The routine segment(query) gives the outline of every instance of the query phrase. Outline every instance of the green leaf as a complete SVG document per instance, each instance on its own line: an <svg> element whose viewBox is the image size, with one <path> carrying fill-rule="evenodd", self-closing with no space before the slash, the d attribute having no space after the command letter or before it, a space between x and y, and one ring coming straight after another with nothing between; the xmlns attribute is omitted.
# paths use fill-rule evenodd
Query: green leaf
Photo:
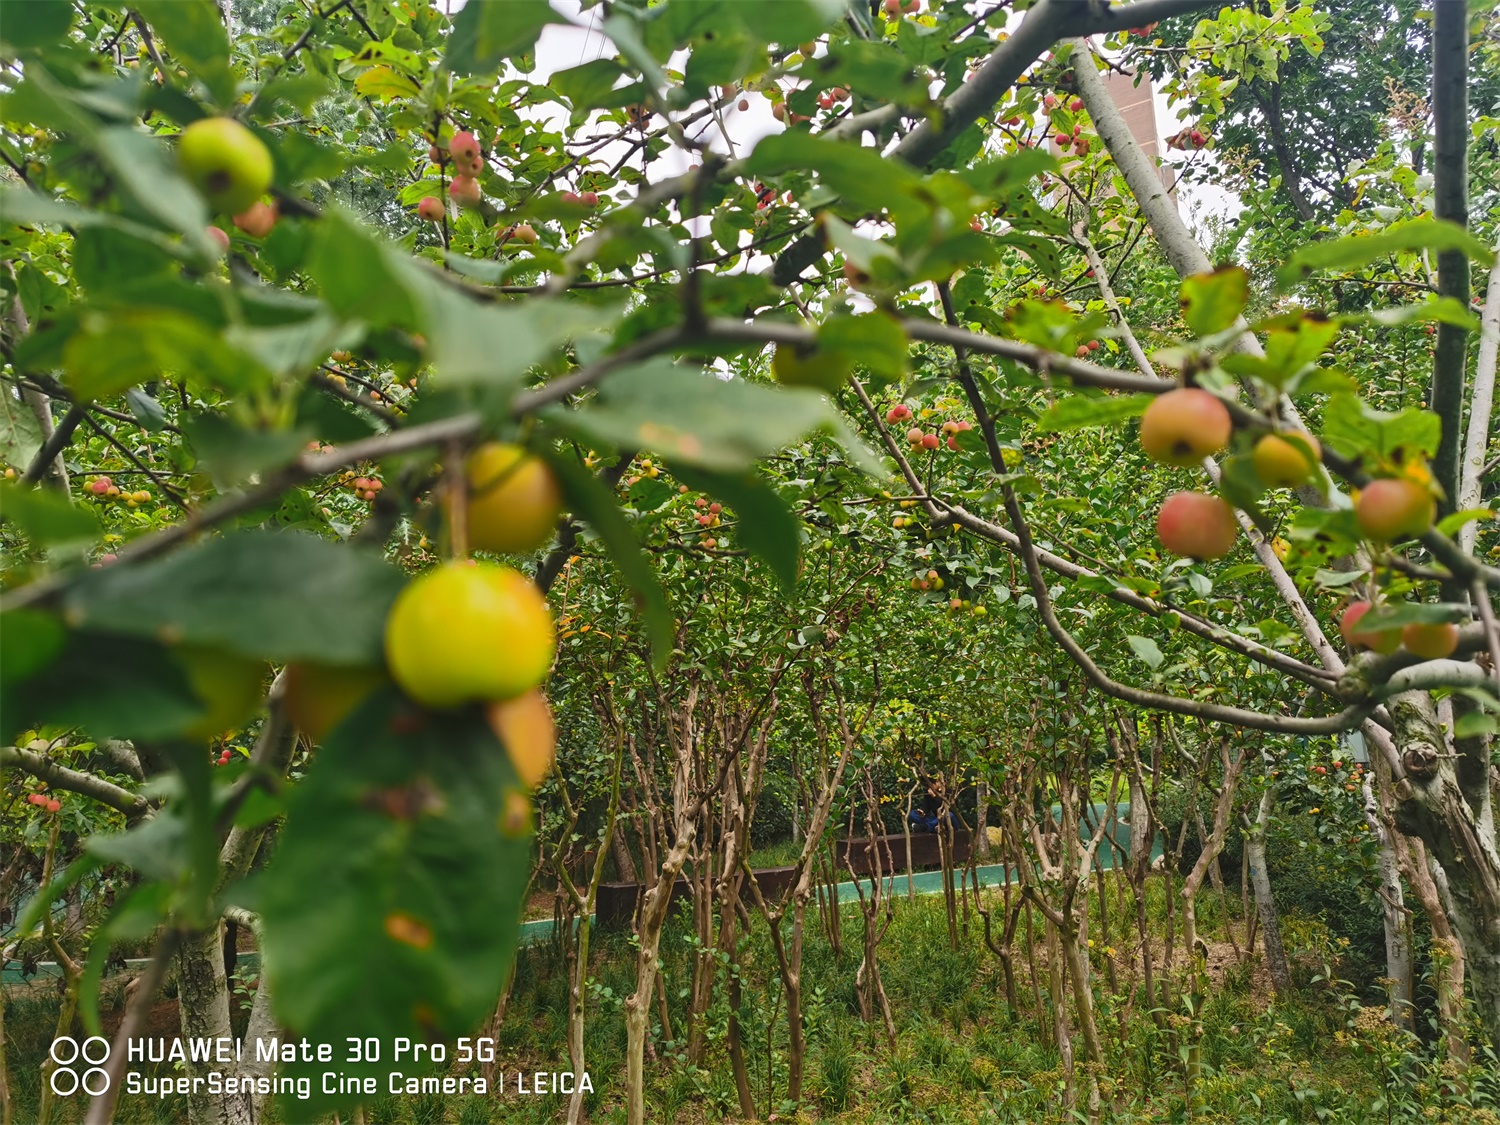
<svg viewBox="0 0 1500 1125"><path fill-rule="evenodd" d="M347 327L322 314L285 324L263 327L233 325L225 332L225 339L233 346L254 357L268 370L277 376L300 375L310 370L328 355L347 334Z"/></svg>
<svg viewBox="0 0 1500 1125"><path fill-rule="evenodd" d="M893 381L903 378L906 374L909 342L899 323L894 318L879 312L860 315L834 314L818 327L819 348L844 353L879 379Z"/></svg>
<svg viewBox="0 0 1500 1125"><path fill-rule="evenodd" d="M1092 395L1074 394L1058 398L1038 420L1037 427L1042 432L1062 432L1091 427L1111 425L1122 420L1142 415L1156 396L1148 394L1112 395Z"/></svg>
<svg viewBox="0 0 1500 1125"><path fill-rule="evenodd" d="M403 281L401 257L372 236L364 225L336 208L329 208L321 222L309 262L309 272L318 285L324 299L334 312L373 326L393 325L410 328L415 326L416 309Z"/></svg>
<svg viewBox="0 0 1500 1125"><path fill-rule="evenodd" d="M549 357L567 341L617 323L621 312L619 305L592 305L564 299L519 301L511 304L483 303L470 298L412 264L406 274L407 285L422 312L433 370L445 387L478 383L516 389L527 370Z"/></svg>
<svg viewBox="0 0 1500 1125"><path fill-rule="evenodd" d="M133 7L152 27L165 42L171 54L191 71L201 77L222 105L228 106L234 98L234 80L229 68L229 42L222 15L213 0L136 0Z"/></svg>
<svg viewBox="0 0 1500 1125"><path fill-rule="evenodd" d="M11 739L19 729L45 723L81 727L95 738L136 738L154 741L175 736L201 717L204 709L166 648L152 640L90 631L69 632L62 652L42 670L21 682L5 710L3 738Z"/></svg>
<svg viewBox="0 0 1500 1125"><path fill-rule="evenodd" d="M1494 715L1479 711L1471 711L1457 718L1454 729L1454 738L1465 739L1493 735L1500 731L1500 722Z"/></svg>
<svg viewBox="0 0 1500 1125"><path fill-rule="evenodd" d="M816 171L821 181L857 208L879 210L890 206L901 194L914 192L920 184L920 177L905 166L886 159L877 148L825 140L801 131L791 130L763 137L747 159L747 171L754 175L771 176L794 170Z"/></svg>
<svg viewBox="0 0 1500 1125"><path fill-rule="evenodd" d="M168 374L182 375L193 387L209 385L232 391L246 391L264 382L268 373L250 357L230 346L224 337L203 321L186 313L170 310L124 308L107 312L84 310L76 327L63 348L62 361L67 385L80 399L91 400L112 397L139 383L156 380Z"/></svg>
<svg viewBox="0 0 1500 1125"><path fill-rule="evenodd" d="M1489 508L1476 508L1452 513L1440 520L1436 528L1445 535L1452 536L1461 528L1471 522L1488 519L1493 520L1500 517L1500 512Z"/></svg>
<svg viewBox="0 0 1500 1125"><path fill-rule="evenodd" d="M11 1L5 4L4 16L0 20L0 52L7 55L20 48L46 47L65 40L73 22L75 6L68 0L33 0L23 3Z"/></svg>
<svg viewBox="0 0 1500 1125"><path fill-rule="evenodd" d="M1435 453L1441 436L1441 420L1431 412L1412 407L1394 413L1375 410L1353 394L1341 393L1330 396L1325 411L1323 439L1340 454L1347 457L1357 457L1371 452L1382 458L1392 458L1399 452L1417 451L1430 456Z"/></svg>
<svg viewBox="0 0 1500 1125"><path fill-rule="evenodd" d="M171 805L129 831L96 835L88 839L85 846L88 853L107 863L120 863L128 866L147 879L164 881L176 879L183 872L188 826Z"/></svg>
<svg viewBox="0 0 1500 1125"><path fill-rule="evenodd" d="M1365 570L1338 571L1322 568L1318 568L1315 573L1315 581L1320 587L1328 589L1337 589L1349 586L1364 580L1367 575Z"/></svg>
<svg viewBox="0 0 1500 1125"><path fill-rule="evenodd" d="M50 664L63 650L67 632L55 616L40 611L22 608L10 611L0 617L0 636L4 636L4 643L0 645L0 683L16 682L35 674Z"/></svg>
<svg viewBox="0 0 1500 1125"><path fill-rule="evenodd" d="M43 443L38 421L32 411L7 387L0 394L0 461L21 471L26 469Z"/></svg>
<svg viewBox="0 0 1500 1125"><path fill-rule="evenodd" d="M584 64L557 72L549 79L548 84L571 103L576 111L591 109L609 109L640 103L645 97L646 87L638 82L621 87L617 86L618 80L628 72L613 58L598 58Z"/></svg>
<svg viewBox="0 0 1500 1125"><path fill-rule="evenodd" d="M355 80L355 89L360 94L383 101L413 97L421 92L421 85L411 77L387 65L377 65L364 70Z"/></svg>
<svg viewBox="0 0 1500 1125"><path fill-rule="evenodd" d="M1360 233L1331 241L1314 243L1297 250L1278 273L1278 284L1283 290L1319 270L1353 270L1397 253L1427 250L1437 253L1456 250L1486 267L1492 264L1495 256L1483 242L1460 226L1445 220L1419 218L1370 234Z"/></svg>
<svg viewBox="0 0 1500 1125"><path fill-rule="evenodd" d="M674 628L672 615L656 573L624 515L602 483L575 460L548 449L544 454L562 485L569 510L586 522L600 538L619 572L634 594L637 606L642 613L646 632L655 662L661 668L672 652Z"/></svg>
<svg viewBox="0 0 1500 1125"><path fill-rule="evenodd" d="M1368 310L1359 313L1343 314L1340 318L1343 323L1371 323L1386 327L1390 327L1418 323L1446 323L1472 331L1479 332L1479 319L1459 301L1454 298L1434 296L1424 303Z"/></svg>
<svg viewBox="0 0 1500 1125"><path fill-rule="evenodd" d="M102 533L96 516L85 507L72 505L60 492L17 483L0 486L0 516L14 524L37 545L43 547L92 542Z"/></svg>
<svg viewBox="0 0 1500 1125"><path fill-rule="evenodd" d="M505 752L478 710L420 713L392 692L371 698L330 736L293 794L273 857L259 885L259 911L264 924L264 968L279 1022L294 1036L341 1045L349 1038L448 1040L473 1033L492 1012L513 958L529 864L531 809ZM290 1100L283 1112L288 1120L303 1120L363 1100L356 1095L324 1097L317 1077L327 1063L283 1063L279 1078L311 1077L315 1101ZM368 1064L340 1062L343 1074L387 1078L391 1060Z"/></svg>
<svg viewBox="0 0 1500 1125"><path fill-rule="evenodd" d="M1307 372L1318 360L1337 335L1343 322L1316 314L1303 314L1290 319L1280 318L1268 327L1264 358L1241 352L1222 356L1219 365L1233 374L1255 376L1280 389Z"/></svg>
<svg viewBox="0 0 1500 1125"><path fill-rule="evenodd" d="M303 532L243 531L215 539L148 563L116 565L81 578L64 597L69 624L185 643L223 648L276 661L306 660L338 665L367 666L380 665L385 617L405 578L375 551L336 544Z"/></svg>
<svg viewBox="0 0 1500 1125"><path fill-rule="evenodd" d="M819 90L842 85L858 94L885 102L913 105L925 104L929 99L927 82L902 52L889 43L852 38L836 39L830 44L826 55L804 64L798 74L812 80Z"/></svg>
<svg viewBox="0 0 1500 1125"><path fill-rule="evenodd" d="M1249 296L1248 275L1245 270L1237 266L1225 266L1208 273L1189 276L1182 282L1180 299L1184 318L1190 330L1198 337L1210 336L1231 326L1244 308Z"/></svg>
<svg viewBox="0 0 1500 1125"><path fill-rule="evenodd" d="M778 451L814 431L834 429L838 412L824 396L809 390L770 387L735 378L726 380L660 358L619 370L601 384L598 400L575 412L556 416L559 424L581 430L619 448L644 448L689 465L720 472L744 471L760 457Z"/></svg>
<svg viewBox="0 0 1500 1125"><path fill-rule="evenodd" d="M604 19L600 27L604 34L610 38L623 56L639 70L648 86L655 91L663 91L667 85L667 80L659 62L640 37L638 21L630 14L613 14Z"/></svg>
<svg viewBox="0 0 1500 1125"><path fill-rule="evenodd" d="M169 229L180 233L201 259L218 259L218 246L207 236L208 213L204 200L176 171L168 161L166 146L157 138L131 127L119 126L100 130L94 143L99 156L109 165L119 183L143 209Z"/></svg>
<svg viewBox="0 0 1500 1125"><path fill-rule="evenodd" d="M1409 625L1431 625L1449 623L1463 623L1470 620L1470 611L1466 605L1451 603L1432 603L1399 602L1379 604L1360 619L1359 629L1375 632L1397 630Z"/></svg>
<svg viewBox="0 0 1500 1125"><path fill-rule="evenodd" d="M177 264L173 256L155 242L114 226L100 225L82 227L75 236L72 259L76 281L95 293L113 288L128 289L132 285L157 275L169 274Z"/></svg>
<svg viewBox="0 0 1500 1125"><path fill-rule="evenodd" d="M1152 670L1158 669L1164 661L1164 657L1157 644L1149 638L1137 635L1127 635L1126 640L1134 654Z"/></svg>
<svg viewBox="0 0 1500 1125"><path fill-rule="evenodd" d="M310 428L251 430L240 427L221 415L202 414L184 420L182 426L199 460L211 475L216 488L223 492L244 483L264 470L284 464L295 458L314 435Z"/></svg>
<svg viewBox="0 0 1500 1125"><path fill-rule="evenodd" d="M798 519L776 490L762 476L752 471L741 474L700 472L685 466L673 464L672 474L695 490L710 493L734 511L736 540L769 565L784 591L790 593L795 587L799 570L800 526Z"/></svg>
<svg viewBox="0 0 1500 1125"><path fill-rule="evenodd" d="M532 51L544 27L550 23L567 23L545 0L469 0L453 19L453 31L449 34L445 65L456 74L492 74L498 71L507 59Z"/></svg>

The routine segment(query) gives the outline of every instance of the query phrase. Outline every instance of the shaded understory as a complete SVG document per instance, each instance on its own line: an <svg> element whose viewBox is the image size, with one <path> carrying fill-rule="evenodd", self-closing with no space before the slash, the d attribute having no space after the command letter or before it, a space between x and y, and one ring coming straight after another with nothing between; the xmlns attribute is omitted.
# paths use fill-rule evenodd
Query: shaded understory
<svg viewBox="0 0 1500 1125"><path fill-rule="evenodd" d="M1258 966L1234 955L1216 895L1200 899L1200 926L1208 938L1208 990L1180 995L1171 1009L1149 1012L1140 999L1126 1005L1136 948L1112 917L1109 935L1093 921L1093 978L1109 1064L1099 1077L1104 1121L1331 1122L1439 1121L1500 1124L1500 1075L1489 1053L1463 1074L1434 1046L1425 1015L1415 1037L1394 1029L1385 1018L1378 987L1349 943L1318 920L1292 914L1284 925L1296 968L1297 995L1288 1003L1273 1002ZM999 962L984 946L981 918L971 913L957 950L950 947L942 896L896 901L894 923L878 950L899 1033L895 1050L859 1019L854 983L859 947L857 908L843 911L844 957L837 957L812 914L804 970L809 1072L800 1120L848 1122L1061 1122L1064 1072L1046 1011L1038 1020L1023 936L1017 940L1017 1012L1007 1004ZM567 1070L565 974L560 951L549 943L521 951L510 1009L499 1033L499 1064L511 1077L506 1093L484 1096L384 1095L364 1107L367 1123L548 1122L561 1119L565 1097L515 1094L514 1072ZM672 1033L653 1027L654 1064L648 1063L648 1119L663 1122L733 1119L739 1105L722 1043L729 1010L720 998L707 1013L708 1050L701 1066L690 1065L680 1042L692 949L681 921L671 924L662 945ZM620 1003L633 984L634 954L627 934L597 934L586 1043L593 1085L587 1108L596 1121L622 1120L624 1029ZM763 929L756 928L745 947L740 1022L759 1113L797 1120L784 1098L786 1041L780 983ZM5 1019L16 1122L34 1119L38 1068L51 1037L56 997L47 985L11 990ZM121 1122L175 1122L185 1119L182 1100L126 1097L120 1103ZM158 1004L149 1034L175 1036L175 1003ZM80 1121L83 1104L71 1097L60 1102L54 1121ZM1164 918L1160 881L1148 883L1153 918ZM271 1107L272 1121L300 1122L294 1108ZM1202 1067L1191 1081L1186 1060L1196 1043ZM1034 957L1045 977L1045 951L1038 923Z"/></svg>

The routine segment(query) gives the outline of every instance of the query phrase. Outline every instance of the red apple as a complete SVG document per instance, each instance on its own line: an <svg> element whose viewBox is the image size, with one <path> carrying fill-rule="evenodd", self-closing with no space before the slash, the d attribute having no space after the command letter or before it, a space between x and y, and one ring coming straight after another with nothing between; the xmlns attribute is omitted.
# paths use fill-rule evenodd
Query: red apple
<svg viewBox="0 0 1500 1125"><path fill-rule="evenodd" d="M1373 481L1361 491L1354 511L1362 530L1370 539L1385 542L1418 537L1431 528L1436 517L1436 502L1431 492L1420 484L1406 479L1388 478Z"/></svg>
<svg viewBox="0 0 1500 1125"><path fill-rule="evenodd" d="M455 160L472 161L480 157L481 149L477 137L470 131L460 131L453 135L448 146L448 151Z"/></svg>
<svg viewBox="0 0 1500 1125"><path fill-rule="evenodd" d="M249 236L255 238L264 238L275 226L279 217L278 206L273 202L256 201L244 211L233 217L234 225Z"/></svg>
<svg viewBox="0 0 1500 1125"><path fill-rule="evenodd" d="M1457 648L1459 636L1457 627L1452 622L1432 625L1414 624L1404 627L1401 632L1401 643L1414 655L1427 659L1442 659L1451 655Z"/></svg>
<svg viewBox="0 0 1500 1125"><path fill-rule="evenodd" d="M1227 555L1234 545L1239 531L1232 507L1220 497L1198 492L1178 492L1168 497L1161 507L1157 521L1158 539L1167 550L1177 555L1202 559L1216 559Z"/></svg>
<svg viewBox="0 0 1500 1125"><path fill-rule="evenodd" d="M1141 419L1140 443L1147 455L1158 462L1189 468L1226 447L1232 432L1232 422L1225 404L1208 392L1192 386L1164 393L1152 402Z"/></svg>
<svg viewBox="0 0 1500 1125"><path fill-rule="evenodd" d="M1378 653L1387 654L1394 652L1401 643L1401 630L1358 630L1358 622L1373 608L1369 601L1362 600L1351 603L1342 613L1339 623L1340 633L1351 648L1368 648Z"/></svg>
<svg viewBox="0 0 1500 1125"><path fill-rule="evenodd" d="M478 205L482 197L481 189L477 179L466 175L457 175L450 181L449 192L451 198L462 207L470 208Z"/></svg>
<svg viewBox="0 0 1500 1125"><path fill-rule="evenodd" d="M1317 440L1307 433L1298 431L1288 434L1291 439L1275 434L1265 434L1255 445L1252 458L1256 474L1268 488L1291 487L1307 481L1313 474L1321 458L1321 449Z"/></svg>

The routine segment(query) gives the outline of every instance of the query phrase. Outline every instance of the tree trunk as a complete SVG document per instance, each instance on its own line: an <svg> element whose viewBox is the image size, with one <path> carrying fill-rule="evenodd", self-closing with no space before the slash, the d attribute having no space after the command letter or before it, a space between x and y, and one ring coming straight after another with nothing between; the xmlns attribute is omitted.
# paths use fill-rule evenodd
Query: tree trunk
<svg viewBox="0 0 1500 1125"><path fill-rule="evenodd" d="M1477 1012L1492 1044L1500 1044L1500 856L1497 852L1487 773L1465 789L1443 731L1439 728L1431 696L1417 691L1393 695L1388 703L1406 776L1396 783L1395 821L1404 833L1421 838L1446 880L1448 891L1445 902L1454 933L1464 949L1466 969Z"/></svg>
<svg viewBox="0 0 1500 1125"><path fill-rule="evenodd" d="M183 939L176 958L181 1033L184 1039L231 1040L232 1034L224 962L221 926L216 925ZM254 1095L244 1093L211 1095L205 1092L188 1094L188 1117L192 1125L254 1125L258 1116ZM186 1064L188 1075L194 1077L212 1070L239 1076L240 1068L236 1063L190 1062Z"/></svg>
<svg viewBox="0 0 1500 1125"><path fill-rule="evenodd" d="M586 1072L585 1043L584 1039L585 1023L586 988L589 971L589 960L591 929L591 916L586 913L579 913L576 923L576 940L570 943L564 935L569 962L568 1025L567 1035L570 1064L575 1075ZM583 1091L575 1089L570 1098L567 1117L568 1125L579 1125L583 1118ZM564 918L569 921L573 911L564 911Z"/></svg>
<svg viewBox="0 0 1500 1125"><path fill-rule="evenodd" d="M1432 936L1431 956L1439 1026L1444 1037L1450 1059L1462 1068L1468 1064L1470 1052L1465 1032L1464 983L1465 968L1463 950L1453 931L1441 896L1430 870L1426 850L1420 839L1399 837L1396 857L1402 872L1428 918Z"/></svg>
<svg viewBox="0 0 1500 1125"><path fill-rule="evenodd" d="M981 860L988 861L991 857L987 828L989 805L989 790L988 781L982 778L977 782L976 803L976 823L974 845L974 853Z"/></svg>
<svg viewBox="0 0 1500 1125"><path fill-rule="evenodd" d="M612 857L615 863L617 879L622 882L640 882L636 867L624 830L617 824L610 833Z"/></svg>
<svg viewBox="0 0 1500 1125"><path fill-rule="evenodd" d="M678 839L664 858L659 880L646 894L638 930L639 947L635 991L623 1002L627 1034L627 1116L629 1125L645 1125L644 1106L644 1053L659 964L659 947L662 929L666 920L673 885L691 847L695 825L690 819L679 826Z"/></svg>
<svg viewBox="0 0 1500 1125"><path fill-rule="evenodd" d="M77 1008L77 977L75 975L66 981L55 1027L54 1041L72 1035ZM41 1065L41 1078L36 1125L50 1125L54 1095L50 1079L58 1066L50 1052ZM4 1007L4 1001L0 999L0 1007Z"/></svg>
<svg viewBox="0 0 1500 1125"><path fill-rule="evenodd" d="M1246 848L1252 886L1270 978L1277 998L1284 1001L1290 996L1292 987L1289 965L1279 926L1279 917L1270 881L1266 853L1266 839L1270 818L1277 802L1277 790L1269 783L1262 795L1255 820L1246 835Z"/></svg>
<svg viewBox="0 0 1500 1125"><path fill-rule="evenodd" d="M1053 1034L1059 1053L1065 1080L1064 1104L1070 1115L1077 1107L1077 1091L1075 1061L1070 1029L1067 1020L1064 996L1064 960L1057 928L1051 921L1043 918L1048 958L1048 984L1053 1020Z"/></svg>
<svg viewBox="0 0 1500 1125"><path fill-rule="evenodd" d="M1378 844L1378 864L1387 965L1386 975L1389 1007L1392 1021L1396 1026L1409 1030L1414 1028L1412 947L1401 879L1391 835L1387 830L1375 792L1372 773L1366 772L1363 782L1364 810L1367 823Z"/></svg>

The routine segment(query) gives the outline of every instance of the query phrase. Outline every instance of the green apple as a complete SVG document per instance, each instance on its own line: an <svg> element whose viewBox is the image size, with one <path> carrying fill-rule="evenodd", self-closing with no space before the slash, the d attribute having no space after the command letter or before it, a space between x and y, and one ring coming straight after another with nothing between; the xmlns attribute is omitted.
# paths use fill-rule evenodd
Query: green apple
<svg viewBox="0 0 1500 1125"><path fill-rule="evenodd" d="M273 180L274 166L270 151L250 130L230 117L212 117L193 122L179 137L178 158L182 172L216 210L234 215L244 212L268 190Z"/></svg>

